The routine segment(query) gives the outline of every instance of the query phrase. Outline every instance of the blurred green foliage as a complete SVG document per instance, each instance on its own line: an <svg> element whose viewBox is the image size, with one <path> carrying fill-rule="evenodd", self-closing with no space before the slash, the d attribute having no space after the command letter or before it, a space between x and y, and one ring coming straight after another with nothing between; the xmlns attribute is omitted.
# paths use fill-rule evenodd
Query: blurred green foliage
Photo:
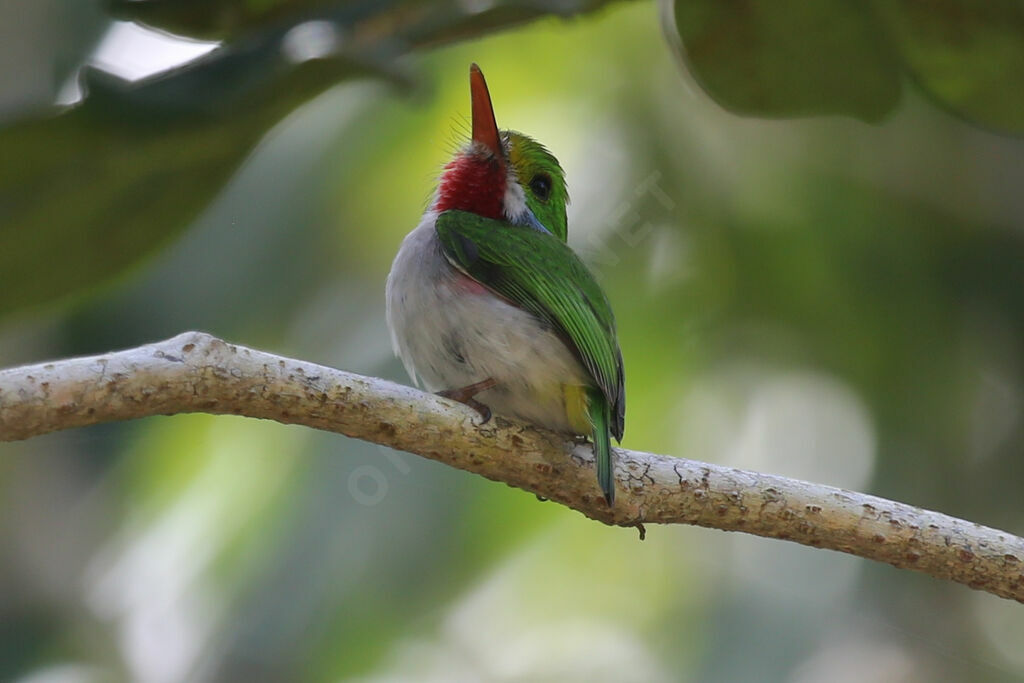
<svg viewBox="0 0 1024 683"><path fill-rule="evenodd" d="M698 80L721 105L740 114L766 116L803 116L815 114L845 114L875 123L896 108L902 83L908 79L937 103L974 122L1017 134L1024 132L1024 94L1020 74L1024 72L1024 8L1018 0L973 3L960 0L903 0L871 2L840 0L813 2L762 0L674 0L674 18L684 58Z"/></svg>
<svg viewBox="0 0 1024 683"><path fill-rule="evenodd" d="M159 30L209 40L229 40L247 32L332 9L346 11L361 3L329 0L149 0L142 2L135 0L107 0L106 4L112 16L118 19L138 22ZM376 3L379 8L393 7L397 2Z"/></svg>
<svg viewBox="0 0 1024 683"><path fill-rule="evenodd" d="M864 4L838 0L810 3L793 0L753 2L727 2L679 0L675 4L675 19L688 64L705 89L725 107L743 114L782 116L804 116L814 114L847 114L875 123L896 107L902 78L884 35L879 32Z"/></svg>
<svg viewBox="0 0 1024 683"><path fill-rule="evenodd" d="M570 241L595 269L616 311L630 392L625 445L865 490L1021 533L1024 477L1024 141L999 131L1019 131L1016 6L1009 3L773 3L664 3L663 27L652 4L419 3L114 1L101 7L159 29L225 42L219 51L163 75L130 83L84 66L85 100L60 114L51 104L112 18L80 3L39 0L36 18L0 42L0 89L0 291L0 365L102 351L195 329L359 372L408 381L388 347L382 285L398 244L427 205L438 170L465 137L468 62L479 62L488 76L499 124L533 134L560 156L570 185ZM640 544L634 530L608 529L526 494L421 459L332 435L251 420L197 415L102 426L0 446L0 680L675 681L1013 681L1024 677L1024 614L1019 605L842 555L691 528L654 528ZM549 11L568 15L592 9L588 16L515 25ZM663 29L680 36L682 63L658 35Z"/></svg>
<svg viewBox="0 0 1024 683"><path fill-rule="evenodd" d="M156 27L225 41L214 53L167 73L133 84L85 67L80 77L85 99L77 105L0 129L0 147L6 152L0 164L0 204L5 212L0 228L0 270L12 276L0 294L0 314L88 292L173 240L217 193L266 130L298 106L337 82L373 73L401 84L407 80L391 65L398 56L419 45L442 42L538 15L539 9L509 7L468 14L456 4L444 6L421 3L253 2L169 2L151 0L118 4L122 16L150 22ZM317 59L302 59L290 53L283 41L294 27L316 20L331 23L335 42ZM582 0L564 10L577 13L601 2ZM48 269L46 277L33 276L44 263Z"/></svg>

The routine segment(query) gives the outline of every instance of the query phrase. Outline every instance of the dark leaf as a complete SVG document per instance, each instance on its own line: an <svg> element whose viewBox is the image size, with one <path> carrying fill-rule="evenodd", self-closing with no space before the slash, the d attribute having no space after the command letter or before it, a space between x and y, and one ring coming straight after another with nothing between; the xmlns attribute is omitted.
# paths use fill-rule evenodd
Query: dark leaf
<svg viewBox="0 0 1024 683"><path fill-rule="evenodd" d="M90 95L82 105L49 119L25 122L0 130L0 201L0 314L37 305L68 294L82 295L175 238L209 202L268 128L288 111L337 80L360 71L343 60L314 61L286 70L265 52L223 52L203 68L191 69L134 87L96 71L87 80Z"/></svg>
<svg viewBox="0 0 1024 683"><path fill-rule="evenodd" d="M901 0L897 2L876 2L877 10L915 82L934 101L959 116L982 125L1016 133L1024 133L1024 4L1017 0L989 0L985 2L967 2L963 0Z"/></svg>
<svg viewBox="0 0 1024 683"><path fill-rule="evenodd" d="M884 36L880 35L869 11L862 3L846 0L819 0L811 3L798 0L676 0L675 20L684 59L698 82L722 106L739 114L772 117L842 114L876 122L892 110L900 95L900 71Z"/></svg>
<svg viewBox="0 0 1024 683"><path fill-rule="evenodd" d="M676 0L674 18L682 57L698 82L720 105L739 114L772 117L843 114L876 123L896 106L904 77L908 74L927 96L956 115L980 125L1017 133L1024 131L1024 5L1018 0L971 2L964 0L901 0L868 4L846 0L799 2L795 0Z"/></svg>

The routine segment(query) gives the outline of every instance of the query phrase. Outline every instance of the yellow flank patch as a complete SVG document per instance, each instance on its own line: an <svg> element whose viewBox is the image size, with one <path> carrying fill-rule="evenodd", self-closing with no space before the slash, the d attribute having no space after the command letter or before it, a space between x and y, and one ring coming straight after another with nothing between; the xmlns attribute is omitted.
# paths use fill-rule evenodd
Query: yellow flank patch
<svg viewBox="0 0 1024 683"><path fill-rule="evenodd" d="M592 424L587 411L587 405L586 388L578 385L562 385L563 394L567 417L570 424L578 435L589 436L592 431Z"/></svg>

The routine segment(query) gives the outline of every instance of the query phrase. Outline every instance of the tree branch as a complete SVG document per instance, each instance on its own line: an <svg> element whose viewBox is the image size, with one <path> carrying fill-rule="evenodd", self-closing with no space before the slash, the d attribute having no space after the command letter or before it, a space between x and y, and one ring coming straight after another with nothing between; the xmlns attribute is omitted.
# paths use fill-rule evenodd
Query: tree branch
<svg viewBox="0 0 1024 683"><path fill-rule="evenodd" d="M67 428L154 415L194 412L243 415L332 431L421 455L543 496L607 524L627 526L649 523L684 523L775 538L848 553L957 582L1024 603L1024 539L946 515L860 493L786 478L618 448L616 474L619 493L614 509L608 509L594 481L590 446L570 444L559 435L496 417L481 427L475 410L408 387L226 343L205 333L188 332L165 341L110 354L0 370L0 441L17 440Z"/></svg>

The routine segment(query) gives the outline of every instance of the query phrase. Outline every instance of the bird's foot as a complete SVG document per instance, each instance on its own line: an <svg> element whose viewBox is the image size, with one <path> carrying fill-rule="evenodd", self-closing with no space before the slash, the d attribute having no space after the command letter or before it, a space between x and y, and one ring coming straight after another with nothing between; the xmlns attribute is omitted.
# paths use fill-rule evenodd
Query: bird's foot
<svg viewBox="0 0 1024 683"><path fill-rule="evenodd" d="M474 399L471 398L461 402L472 408L480 415L481 419L480 426L490 421L492 414L491 409L486 405Z"/></svg>
<svg viewBox="0 0 1024 683"><path fill-rule="evenodd" d="M482 419L481 424L486 424L491 418L492 414L490 408L484 404L476 400L474 396L479 393L495 387L497 383L492 377L487 379L459 388L440 391L437 395L457 401L471 407L479 413Z"/></svg>

